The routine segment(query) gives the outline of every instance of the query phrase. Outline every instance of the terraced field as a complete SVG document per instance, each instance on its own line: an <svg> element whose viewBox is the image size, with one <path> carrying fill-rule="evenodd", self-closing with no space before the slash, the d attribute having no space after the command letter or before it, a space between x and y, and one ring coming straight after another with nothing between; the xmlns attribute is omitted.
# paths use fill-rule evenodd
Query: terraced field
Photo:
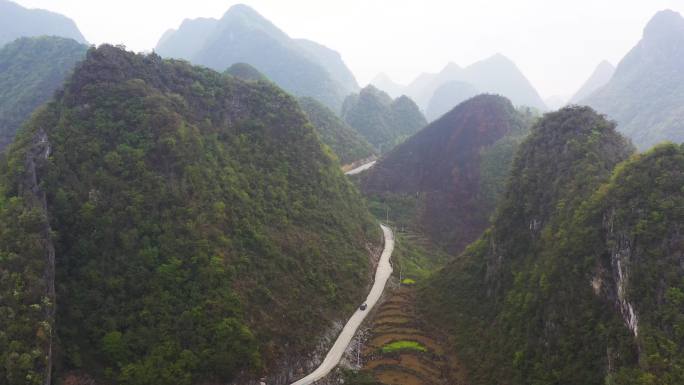
<svg viewBox="0 0 684 385"><path fill-rule="evenodd" d="M371 334L363 351L364 370L371 372L376 380L387 385L466 385L465 375L458 364L456 358L447 354L434 332L429 332L415 312L415 288L403 285L392 293L390 298L378 309L371 324Z"/></svg>

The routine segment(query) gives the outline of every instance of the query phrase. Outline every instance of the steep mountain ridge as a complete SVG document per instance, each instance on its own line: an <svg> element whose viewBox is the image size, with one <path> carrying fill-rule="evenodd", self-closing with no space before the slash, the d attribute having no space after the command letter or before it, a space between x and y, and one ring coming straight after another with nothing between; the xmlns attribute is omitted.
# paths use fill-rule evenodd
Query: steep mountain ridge
<svg viewBox="0 0 684 385"><path fill-rule="evenodd" d="M618 129L630 138L640 150L644 150L662 141L684 142L684 75L684 18L679 14L669 9L656 14L645 28L641 41L622 59L610 81L603 87L581 101L618 122Z"/></svg>
<svg viewBox="0 0 684 385"><path fill-rule="evenodd" d="M339 110L345 97L359 89L358 84L338 53L317 43L302 39L292 39L284 32L253 9L243 4L239 4L231 7L220 20L210 19L185 20L177 31L165 33L155 49L161 56L179 58L220 71L226 70L233 63L242 62L252 65L285 90L297 96L313 97L335 111Z"/></svg>

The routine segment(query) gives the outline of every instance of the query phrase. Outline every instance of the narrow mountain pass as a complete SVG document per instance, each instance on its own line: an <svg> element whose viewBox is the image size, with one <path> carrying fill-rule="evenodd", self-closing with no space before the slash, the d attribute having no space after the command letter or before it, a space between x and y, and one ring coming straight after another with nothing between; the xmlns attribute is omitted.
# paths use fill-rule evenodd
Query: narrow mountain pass
<svg viewBox="0 0 684 385"><path fill-rule="evenodd" d="M384 248L376 271L374 283L368 296L365 303L367 307L362 311L359 307L346 324L332 347L319 367L311 373L303 378L293 383L292 385L302 385L311 384L324 377L337 366L350 342L361 324L380 298L384 290L386 283L393 271L392 265L390 263L390 258L394 249L394 235L391 229L385 225L381 225L384 237Z"/></svg>

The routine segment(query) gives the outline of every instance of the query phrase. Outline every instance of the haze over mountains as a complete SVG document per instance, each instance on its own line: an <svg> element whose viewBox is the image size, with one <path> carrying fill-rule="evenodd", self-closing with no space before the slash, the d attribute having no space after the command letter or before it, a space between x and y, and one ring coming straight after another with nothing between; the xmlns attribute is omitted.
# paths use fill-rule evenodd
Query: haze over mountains
<svg viewBox="0 0 684 385"><path fill-rule="evenodd" d="M339 111L345 96L360 89L353 75L343 62L338 53L312 41L301 39L292 39L286 34L247 5L235 5L228 10L220 20L203 18L191 20L185 20L177 30L169 30L162 37L154 50L164 57L180 58L223 72L234 63L243 62L253 66L285 90L297 96L313 97L335 111Z"/></svg>
<svg viewBox="0 0 684 385"><path fill-rule="evenodd" d="M607 84L611 79L615 71L615 67L610 63L606 61L602 61L595 69L594 71L586 81L568 102L572 104L578 104L597 90Z"/></svg>
<svg viewBox="0 0 684 385"><path fill-rule="evenodd" d="M436 74L424 73L417 77L412 83L405 87L400 92L409 96L424 110L428 110L431 104L434 111L427 117L431 120L437 119L439 112L444 113L457 105L468 97L475 96L473 92L498 94L508 98L517 106L526 106L536 108L543 111L546 107L539 94L511 60L500 54L496 54L491 57L462 68L454 63L449 63L443 70ZM440 87L455 81L469 85L468 86L461 85L462 91L436 92ZM396 88L387 77L380 77L375 79L373 84L382 90L383 86ZM437 108L435 106L451 106Z"/></svg>
<svg viewBox="0 0 684 385"><path fill-rule="evenodd" d="M668 140L680 143L684 141L684 20L679 13L667 10L655 15L645 28L642 39L624 58L618 65L614 75L606 85L580 102L593 107L618 122L618 129L632 139L639 149L644 150L661 141Z"/></svg>
<svg viewBox="0 0 684 385"><path fill-rule="evenodd" d="M80 43L86 43L85 39L73 21L62 15L43 10L33 9L27 9L13 2L6 0L0 0L0 47L20 37L49 36L58 36L73 39Z"/></svg>

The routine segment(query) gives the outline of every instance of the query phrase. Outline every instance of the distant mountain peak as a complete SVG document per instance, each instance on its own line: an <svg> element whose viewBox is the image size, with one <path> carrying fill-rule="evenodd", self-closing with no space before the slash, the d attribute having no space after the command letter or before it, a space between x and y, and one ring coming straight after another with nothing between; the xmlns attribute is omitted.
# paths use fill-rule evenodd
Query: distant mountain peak
<svg viewBox="0 0 684 385"><path fill-rule="evenodd" d="M289 39L288 35L254 9L244 4L236 4L229 8L220 20L221 25L237 29L254 30L260 30L275 38L284 40Z"/></svg>
<svg viewBox="0 0 684 385"><path fill-rule="evenodd" d="M500 64L511 65L515 66L515 63L509 58L501 53L496 53L481 61L485 62L494 63Z"/></svg>
<svg viewBox="0 0 684 385"><path fill-rule="evenodd" d="M187 20L173 33L165 33L157 45L156 50L162 57L180 58L222 72L235 63L248 63L286 91L297 96L309 96L314 97L333 110L339 110L344 98L351 93L358 91L359 87L353 74L346 65L339 53L318 43L304 39L293 39L284 31L247 5L238 4L229 8L219 20L203 18Z"/></svg>
<svg viewBox="0 0 684 385"><path fill-rule="evenodd" d="M11 1L0 0L0 47L20 37L51 36L57 36L73 39L80 43L87 43L84 37L74 21L63 15L42 9L29 9Z"/></svg>
<svg viewBox="0 0 684 385"><path fill-rule="evenodd" d="M570 103L574 104L583 102L583 100L591 95L591 94L605 85L609 82L615 72L616 68L611 63L606 60L604 60L599 63L590 76L575 94L569 101Z"/></svg>
<svg viewBox="0 0 684 385"><path fill-rule="evenodd" d="M599 63L598 68L615 68L615 66L613 64L606 60L604 60Z"/></svg>
<svg viewBox="0 0 684 385"><path fill-rule="evenodd" d="M371 81L370 83L372 84L375 82L384 82L388 81L390 82L394 82L390 76L385 73L378 73Z"/></svg>
<svg viewBox="0 0 684 385"><path fill-rule="evenodd" d="M240 14L248 16L257 17L261 17L261 15L254 9L246 4L240 3L241 4L236 4L232 6L227 10L226 14Z"/></svg>
<svg viewBox="0 0 684 385"><path fill-rule="evenodd" d="M457 64L453 62L449 62L444 68L441 72L442 73L454 72L458 72L463 70L463 68Z"/></svg>
<svg viewBox="0 0 684 385"><path fill-rule="evenodd" d="M674 35L679 34L684 36L684 18L677 12L668 9L660 11L653 16L644 29L644 38L648 40L653 39L658 39L667 38Z"/></svg>

